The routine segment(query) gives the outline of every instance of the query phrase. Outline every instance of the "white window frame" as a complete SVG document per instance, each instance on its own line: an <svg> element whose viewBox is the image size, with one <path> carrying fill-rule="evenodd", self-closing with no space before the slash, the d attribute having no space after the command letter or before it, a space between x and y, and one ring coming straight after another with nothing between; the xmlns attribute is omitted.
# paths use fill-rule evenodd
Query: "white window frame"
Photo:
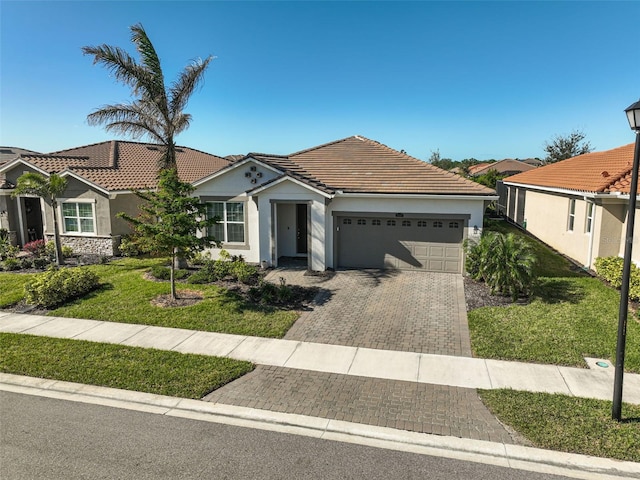
<svg viewBox="0 0 640 480"><path fill-rule="evenodd" d="M594 203L590 202L587 202L586 214L585 223L585 233L591 233L593 228L593 223L594 217L595 207Z"/></svg>
<svg viewBox="0 0 640 480"><path fill-rule="evenodd" d="M224 244L233 245L246 245L247 241L247 213L246 202L239 201L208 200L206 204L223 204L223 216L217 224L218 225L222 225L222 230L224 235L224 239L216 238L216 240ZM227 218L227 204L242 204L243 221L229 221ZM239 242L235 241L228 241L228 232L227 225L237 225L242 223L243 229L243 241Z"/></svg>
<svg viewBox="0 0 640 480"><path fill-rule="evenodd" d="M58 204L57 207L61 235L78 236L93 236L97 235L96 199L78 198L73 198L71 199L57 199ZM80 219L85 217L81 217L77 216L72 218L78 219L78 225L79 231L67 231L66 226L63 205L66 204L90 204L92 209L93 231L89 232L82 232L80 225L81 224ZM78 214L78 208L76 205L76 211Z"/></svg>
<svg viewBox="0 0 640 480"><path fill-rule="evenodd" d="M575 223L575 214L576 200L574 199L569 199L569 206L567 224L567 231L572 232L574 231Z"/></svg>

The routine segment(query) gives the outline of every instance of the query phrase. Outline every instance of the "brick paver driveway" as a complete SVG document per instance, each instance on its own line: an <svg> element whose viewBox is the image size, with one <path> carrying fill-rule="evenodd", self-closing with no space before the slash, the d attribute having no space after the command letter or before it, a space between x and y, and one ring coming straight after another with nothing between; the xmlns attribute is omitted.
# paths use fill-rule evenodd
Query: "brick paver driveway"
<svg viewBox="0 0 640 480"><path fill-rule="evenodd" d="M270 273L268 280L277 283L282 276L289 284L316 285L323 290L312 310L304 312L285 338L312 342L447 355L470 356L470 351L462 277L458 275L420 272L342 271L324 276L304 276L304 270L278 269ZM473 389L362 377L269 366L257 366L254 371L208 395L205 400L274 411L299 414L395 428L413 431L508 443L521 443L520 439L511 435L484 406Z"/></svg>
<svg viewBox="0 0 640 480"><path fill-rule="evenodd" d="M304 312L284 338L293 340L380 349L458 356L471 356L462 277L454 274L406 271L400 272L373 270L346 270L324 276L305 275L303 270L284 269L272 271L267 279L276 282L282 277L290 284L315 285L323 289L317 305L311 310Z"/></svg>

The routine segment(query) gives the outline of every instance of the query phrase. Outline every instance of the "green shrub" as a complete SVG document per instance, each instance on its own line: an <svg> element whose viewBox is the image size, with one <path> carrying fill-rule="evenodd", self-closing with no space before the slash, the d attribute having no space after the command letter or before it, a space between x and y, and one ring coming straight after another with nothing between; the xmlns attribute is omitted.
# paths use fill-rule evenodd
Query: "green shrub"
<svg viewBox="0 0 640 480"><path fill-rule="evenodd" d="M244 284L253 284L257 282L259 273L259 270L257 266L248 264L243 261L233 261L235 262L230 262L231 264L230 274L232 278Z"/></svg>
<svg viewBox="0 0 640 480"><path fill-rule="evenodd" d="M278 285L261 280L258 285L250 288L248 293L250 297L254 302L266 305L280 304L284 304L290 301L293 297L293 291L291 287L286 284L286 280L282 277L280 277Z"/></svg>
<svg viewBox="0 0 640 480"><path fill-rule="evenodd" d="M160 265L156 265L151 268L150 272L153 277L160 280L170 280L171 271L170 267ZM185 279L190 275L190 271L185 269L176 269L174 272L174 278L177 280Z"/></svg>
<svg viewBox="0 0 640 480"><path fill-rule="evenodd" d="M75 269L51 269L43 273L36 276L25 284L25 299L27 303L47 307L51 307L65 302L68 300L79 297L97 288L99 284L99 278L95 273L87 269L73 268Z"/></svg>
<svg viewBox="0 0 640 480"><path fill-rule="evenodd" d="M45 254L52 260L50 261L55 261L55 241L48 241L45 246ZM61 247L62 258L71 258L74 254L72 247L63 245ZM44 255L39 255L42 256Z"/></svg>
<svg viewBox="0 0 640 480"><path fill-rule="evenodd" d="M612 285L615 289L620 289L622 284L622 277L624 260L620 257L598 257L595 261L595 267L598 275ZM629 298L633 300L640 300L640 269L635 264L631 263L630 269L629 288Z"/></svg>
<svg viewBox="0 0 640 480"><path fill-rule="evenodd" d="M483 234L478 242L465 242L465 248L467 252L466 270L473 279L485 282L493 294L509 295L514 302L521 295L531 295L535 282L535 267L537 263L537 258L531 244L525 239L512 233L504 234L493 232L488 232Z"/></svg>
<svg viewBox="0 0 640 480"><path fill-rule="evenodd" d="M4 270L9 271L19 270L21 267L21 261L16 258L8 257L10 258L6 258L3 262L3 266Z"/></svg>
<svg viewBox="0 0 640 480"><path fill-rule="evenodd" d="M24 269L29 269L33 267L33 259L29 257L24 257L20 260L21 268Z"/></svg>
<svg viewBox="0 0 640 480"><path fill-rule="evenodd" d="M44 269L51 265L51 259L48 257L38 257L33 259L33 264L34 268L40 269Z"/></svg>

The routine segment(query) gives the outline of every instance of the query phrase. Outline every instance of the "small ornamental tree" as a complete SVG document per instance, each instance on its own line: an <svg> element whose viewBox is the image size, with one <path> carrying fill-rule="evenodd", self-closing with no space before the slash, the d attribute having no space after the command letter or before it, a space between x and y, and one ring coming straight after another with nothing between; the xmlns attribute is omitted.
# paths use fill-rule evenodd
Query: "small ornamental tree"
<svg viewBox="0 0 640 480"><path fill-rule="evenodd" d="M17 184L12 194L14 198L20 195L34 195L49 201L53 210L54 226L55 259L57 265L61 265L63 259L59 231L57 199L66 190L67 180L59 175L54 173L50 174L48 178L38 173L28 172L17 178Z"/></svg>
<svg viewBox="0 0 640 480"><path fill-rule="evenodd" d="M176 169L162 169L159 175L158 189L154 191L136 191L135 194L146 202L139 207L143 213L140 217L133 217L123 212L118 213L119 217L124 219L130 223L138 234L148 241L152 250L171 257L171 271L170 278L172 299L176 300L175 277L175 264L177 258L187 259L191 258L198 252L209 246L217 244L216 240L208 235L209 226L216 224L217 218L206 218L206 205L191 195L194 190L193 186L180 180Z"/></svg>

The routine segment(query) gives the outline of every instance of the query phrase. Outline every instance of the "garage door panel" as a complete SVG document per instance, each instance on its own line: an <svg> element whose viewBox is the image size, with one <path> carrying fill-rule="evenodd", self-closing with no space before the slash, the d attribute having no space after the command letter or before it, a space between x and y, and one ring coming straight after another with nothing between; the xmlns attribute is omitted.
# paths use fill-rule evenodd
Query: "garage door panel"
<svg viewBox="0 0 640 480"><path fill-rule="evenodd" d="M461 272L462 260L462 243L463 233L462 222L458 220L407 219L373 218L359 219L355 217L338 217L338 266L360 268L416 269L445 272Z"/></svg>

